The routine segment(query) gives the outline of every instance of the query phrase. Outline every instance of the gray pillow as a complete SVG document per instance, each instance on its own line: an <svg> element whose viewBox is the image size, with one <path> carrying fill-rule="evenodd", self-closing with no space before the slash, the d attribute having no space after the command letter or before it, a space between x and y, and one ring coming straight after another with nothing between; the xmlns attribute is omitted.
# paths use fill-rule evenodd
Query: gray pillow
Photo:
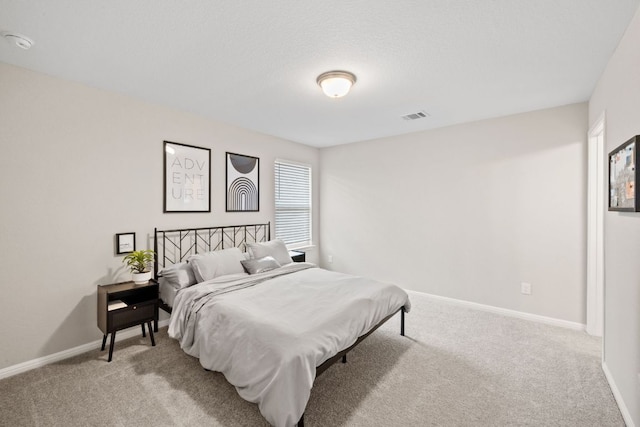
<svg viewBox="0 0 640 427"><path fill-rule="evenodd" d="M246 258L239 248L230 248L222 250L210 252L189 257L188 261L191 265L197 280L201 282L225 275L240 273L244 273L244 269L240 262Z"/></svg>
<svg viewBox="0 0 640 427"><path fill-rule="evenodd" d="M272 270L282 266L272 257L270 256L266 256L258 259L252 259L240 261L246 271L250 274L255 274L264 272Z"/></svg>
<svg viewBox="0 0 640 427"><path fill-rule="evenodd" d="M174 264L163 269L158 274L158 276L164 279L165 283L177 289L182 289L193 285L197 283L193 270L189 264L185 262Z"/></svg>
<svg viewBox="0 0 640 427"><path fill-rule="evenodd" d="M276 239L268 242L260 243L247 243L247 249L252 259L257 259L269 256L273 257L281 266L293 263L286 246L282 240Z"/></svg>

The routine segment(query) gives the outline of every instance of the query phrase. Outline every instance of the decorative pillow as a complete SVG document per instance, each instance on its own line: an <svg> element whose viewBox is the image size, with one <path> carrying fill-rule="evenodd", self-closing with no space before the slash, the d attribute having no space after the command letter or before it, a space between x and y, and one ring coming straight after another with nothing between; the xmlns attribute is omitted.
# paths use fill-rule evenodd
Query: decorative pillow
<svg viewBox="0 0 640 427"><path fill-rule="evenodd" d="M229 274L244 273L244 269L241 263L245 258L239 248L231 248L218 251L209 252L204 254L200 254L189 257L188 261L192 268L196 278L200 282L213 279L213 278Z"/></svg>
<svg viewBox="0 0 640 427"><path fill-rule="evenodd" d="M264 272L272 270L281 267L281 266L272 256L267 256L257 259L252 259L240 261L246 271L250 274L255 274Z"/></svg>
<svg viewBox="0 0 640 427"><path fill-rule="evenodd" d="M167 267L161 270L157 275L164 280L166 284L177 289L182 289L193 285L197 283L197 281L192 268L187 262L181 262Z"/></svg>
<svg viewBox="0 0 640 427"><path fill-rule="evenodd" d="M247 243L247 248L252 259L259 259L267 256L271 256L282 266L292 263L292 260L286 247L282 240L278 239L263 243Z"/></svg>

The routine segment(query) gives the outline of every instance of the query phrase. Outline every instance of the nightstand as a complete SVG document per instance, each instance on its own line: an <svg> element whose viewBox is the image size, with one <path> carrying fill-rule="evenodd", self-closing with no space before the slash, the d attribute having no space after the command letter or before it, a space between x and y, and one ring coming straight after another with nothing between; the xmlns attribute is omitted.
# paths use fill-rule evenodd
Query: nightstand
<svg viewBox="0 0 640 427"><path fill-rule="evenodd" d="M98 286L97 314L98 318L98 326L103 333L103 338L101 350L104 351L108 334L111 334L108 362L111 362L115 341L116 331L142 324L142 333L145 338L145 323L147 323L151 344L155 347L155 341L151 322L158 322L158 294L159 290L158 283L152 280L145 284L137 285L132 282L127 282Z"/></svg>
<svg viewBox="0 0 640 427"><path fill-rule="evenodd" d="M294 263L295 262L305 262L306 258L306 256L305 252L293 250L289 251L289 253Z"/></svg>

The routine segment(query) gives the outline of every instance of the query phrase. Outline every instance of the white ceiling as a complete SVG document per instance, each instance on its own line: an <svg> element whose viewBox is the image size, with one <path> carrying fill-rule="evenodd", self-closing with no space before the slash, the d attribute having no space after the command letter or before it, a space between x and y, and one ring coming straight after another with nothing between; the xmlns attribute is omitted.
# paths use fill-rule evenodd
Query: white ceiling
<svg viewBox="0 0 640 427"><path fill-rule="evenodd" d="M639 4L640 0L284 0L0 0L0 29L20 32L35 40L34 48L26 52L0 39L0 61L120 93L313 146L322 147L406 133L470 121L586 101ZM333 100L323 95L315 80L319 73L339 68L354 72L358 80L348 97ZM431 116L415 121L404 121L400 116L424 110Z"/></svg>

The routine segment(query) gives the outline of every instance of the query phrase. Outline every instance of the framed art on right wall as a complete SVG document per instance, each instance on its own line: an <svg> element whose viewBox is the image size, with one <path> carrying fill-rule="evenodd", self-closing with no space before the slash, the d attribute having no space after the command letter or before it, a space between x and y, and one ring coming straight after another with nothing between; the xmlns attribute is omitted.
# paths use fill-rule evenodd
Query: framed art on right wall
<svg viewBox="0 0 640 427"><path fill-rule="evenodd" d="M609 199L608 210L613 211L617 211L636 212L640 211L640 206L639 199L636 195L636 189L638 181L637 168L636 141L640 136L635 136L630 139L618 147L609 154Z"/></svg>

